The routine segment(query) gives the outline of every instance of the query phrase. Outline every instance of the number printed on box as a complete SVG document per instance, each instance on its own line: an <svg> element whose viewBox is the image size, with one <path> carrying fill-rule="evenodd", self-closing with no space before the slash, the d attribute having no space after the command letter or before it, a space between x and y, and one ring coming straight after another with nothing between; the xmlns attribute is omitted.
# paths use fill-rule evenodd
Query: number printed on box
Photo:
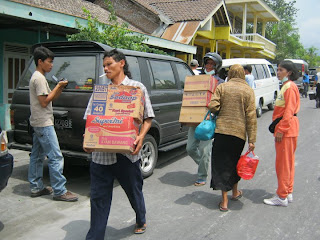
<svg viewBox="0 0 320 240"><path fill-rule="evenodd" d="M91 114L94 115L105 115L106 103L107 102L100 102L102 103L97 102L93 102L92 105L92 109Z"/></svg>

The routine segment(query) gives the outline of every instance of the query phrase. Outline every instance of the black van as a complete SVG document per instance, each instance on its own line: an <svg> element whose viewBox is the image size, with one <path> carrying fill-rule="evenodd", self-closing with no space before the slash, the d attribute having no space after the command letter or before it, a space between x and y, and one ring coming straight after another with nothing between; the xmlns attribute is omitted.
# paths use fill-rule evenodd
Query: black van
<svg viewBox="0 0 320 240"><path fill-rule="evenodd" d="M34 44L33 49L39 46L44 46L50 49L55 54L53 70L45 76L51 89L56 85L55 79L65 78L70 82L58 99L53 102L53 106L56 130L62 152L66 158L66 165L69 159L77 159L78 164L83 159L89 160L91 156L83 151L82 147L83 135L85 127L85 121L83 117L88 101L92 93L93 85L106 83L103 68L103 53L113 48L96 42L84 41L54 42ZM145 138L142 153L141 170L145 177L151 175L156 164L158 156L158 151L167 151L185 144L187 140L187 127L180 124L179 119L185 77L194 74L186 63L176 57L125 50L121 50L126 56L133 79L142 82L148 90L155 114L151 128ZM32 140L28 132L28 120L30 115L29 96L29 80L36 68L32 57L28 65L23 73L13 96L11 107L11 114L12 130L8 131L9 147L29 151L31 148Z"/></svg>

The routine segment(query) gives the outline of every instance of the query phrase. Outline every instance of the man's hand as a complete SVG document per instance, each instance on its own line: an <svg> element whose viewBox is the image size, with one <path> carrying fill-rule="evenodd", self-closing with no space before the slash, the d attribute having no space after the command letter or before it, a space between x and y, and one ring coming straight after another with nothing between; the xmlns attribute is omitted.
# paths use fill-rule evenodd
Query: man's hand
<svg viewBox="0 0 320 240"><path fill-rule="evenodd" d="M83 146L83 150L88 153L91 153L95 150L92 149L84 148Z"/></svg>
<svg viewBox="0 0 320 240"><path fill-rule="evenodd" d="M58 88L64 88L68 85L68 81L66 80L62 80L64 81L59 81L57 85L60 87Z"/></svg>
<svg viewBox="0 0 320 240"><path fill-rule="evenodd" d="M83 146L83 150L88 153L91 153L95 150L92 149L84 148ZM83 134L83 139L85 136L85 134Z"/></svg>
<svg viewBox="0 0 320 240"><path fill-rule="evenodd" d="M144 137L143 137L139 135L139 137L138 135L135 141L134 140L134 145L136 146L135 150L130 154L134 155L137 155L142 147L143 143Z"/></svg>
<svg viewBox="0 0 320 240"><path fill-rule="evenodd" d="M275 141L277 142L281 142L283 137L283 133L277 132L275 135Z"/></svg>
<svg viewBox="0 0 320 240"><path fill-rule="evenodd" d="M254 143L249 143L249 151L254 151L255 147Z"/></svg>

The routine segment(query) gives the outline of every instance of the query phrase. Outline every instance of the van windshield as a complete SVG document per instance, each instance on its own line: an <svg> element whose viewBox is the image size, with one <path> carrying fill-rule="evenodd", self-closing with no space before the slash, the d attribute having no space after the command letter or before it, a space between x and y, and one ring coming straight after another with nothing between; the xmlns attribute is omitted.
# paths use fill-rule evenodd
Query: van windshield
<svg viewBox="0 0 320 240"><path fill-rule="evenodd" d="M48 82L50 89L52 89L56 86L57 82L53 76L55 76L59 81L63 78L67 79L69 82L66 88L68 90L92 90L96 77L96 56L55 56L52 71L46 74L46 78ZM34 61L33 60L25 74L19 83L18 88L28 88L30 79L32 75L36 68Z"/></svg>

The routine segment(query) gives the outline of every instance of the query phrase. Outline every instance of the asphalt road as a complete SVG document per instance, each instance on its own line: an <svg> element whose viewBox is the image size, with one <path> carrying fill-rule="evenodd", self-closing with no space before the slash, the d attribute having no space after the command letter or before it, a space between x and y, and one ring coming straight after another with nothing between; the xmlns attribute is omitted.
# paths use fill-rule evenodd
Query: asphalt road
<svg viewBox="0 0 320 240"><path fill-rule="evenodd" d="M301 110L298 115L300 120L300 135L298 139L298 148L296 152L296 171L294 195L294 202L287 207L271 207L263 204L263 199L270 197L275 193L277 184L274 165L275 158L274 141L267 128L271 121L272 112L265 109L262 117L258 119L258 135L255 152L261 159L254 179L247 181L240 181L239 186L243 191L244 197L239 201L230 203L229 207L231 211L223 213L218 210L218 204L220 200L220 191L212 191L208 184L201 187L193 186L196 176L196 165L185 153L184 147L160 155L159 163L153 175L145 180L144 191L147 210L147 232L142 235L133 235L133 229L135 221L135 215L121 187L115 185L112 207L105 239L117 240L122 239L169 239L199 240L206 239L225 240L234 239L247 240L262 239L280 239L301 240L320 239L319 197L320 171L320 142L319 137L320 131L320 109L315 109L315 102L304 98L301 102ZM90 208L89 195L89 180L88 168L76 166L70 169L66 173L68 189L80 195L79 201L75 203L56 202L49 196L34 198L29 198L29 185L27 181L28 152L12 150L15 160L14 171L7 188L0 193L0 240L7 240L55 240L59 239L70 240L84 239L89 227ZM45 172L45 182L49 183L47 166Z"/></svg>

